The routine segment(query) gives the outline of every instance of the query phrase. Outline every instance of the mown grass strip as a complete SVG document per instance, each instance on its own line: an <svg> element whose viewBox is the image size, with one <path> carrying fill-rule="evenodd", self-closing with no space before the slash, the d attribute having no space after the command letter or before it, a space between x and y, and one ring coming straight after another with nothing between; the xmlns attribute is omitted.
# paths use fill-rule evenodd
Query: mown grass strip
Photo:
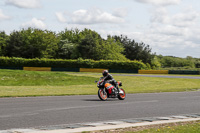
<svg viewBox="0 0 200 133"><path fill-rule="evenodd" d="M31 71L12 70L0 70L0 86L59 86L78 85L88 85L92 83L96 78L85 76L81 76L69 75L63 72L49 72Z"/></svg>
<svg viewBox="0 0 200 133"><path fill-rule="evenodd" d="M13 97L40 96L75 95L96 95L98 89L94 81L99 79L102 75L99 73L85 73L75 72L71 73L61 72L45 72L33 71L11 70L0 70L0 97ZM188 79L168 78L146 77L122 76L114 76L115 80L122 81L123 87L127 93L147 93L168 92L192 91L200 90L200 79Z"/></svg>
<svg viewBox="0 0 200 133"><path fill-rule="evenodd" d="M200 79L191 79L173 78L169 78L151 77L147 77L129 76L114 76L114 78L118 81L122 81L123 87L127 93L149 93L168 92L173 92L190 91L195 91L200 89ZM83 76L88 76L96 78L98 78L102 75L99 74L83 73L69 73L70 75Z"/></svg>
<svg viewBox="0 0 200 133"><path fill-rule="evenodd" d="M176 123L162 124L155 125L141 126L135 127L123 128L108 130L97 131L94 133L199 133L200 129L200 121L191 121L187 122L180 122ZM89 132L87 133L91 133L93 132Z"/></svg>
<svg viewBox="0 0 200 133"><path fill-rule="evenodd" d="M27 97L44 96L57 96L74 95L92 95L96 94L97 90L97 88L92 85L72 85L68 86L0 86L0 97Z"/></svg>
<svg viewBox="0 0 200 133"><path fill-rule="evenodd" d="M199 133L200 131L200 121L193 121L195 122L191 122L177 123L167 124L161 125L157 125L157 127L152 128L143 130L141 131L137 131L135 132L131 131L127 131L123 133Z"/></svg>

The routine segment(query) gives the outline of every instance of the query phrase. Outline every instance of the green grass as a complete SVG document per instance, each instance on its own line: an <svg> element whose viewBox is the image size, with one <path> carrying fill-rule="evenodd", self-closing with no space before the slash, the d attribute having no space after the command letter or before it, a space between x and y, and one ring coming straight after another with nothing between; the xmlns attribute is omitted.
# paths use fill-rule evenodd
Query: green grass
<svg viewBox="0 0 200 133"><path fill-rule="evenodd" d="M186 79L168 78L164 78L146 77L121 77L119 78L123 81L124 79L124 85L126 86L128 94L129 93L146 93L163 92L175 92L186 91L190 91L200 89L200 79Z"/></svg>
<svg viewBox="0 0 200 133"><path fill-rule="evenodd" d="M93 93L98 89L94 86L94 81L98 79L98 78L91 77L87 76L77 76L69 75L63 72L45 72L31 71L11 70L0 70L0 97L9 97L40 96L45 96L66 95L79 95L95 94L97 93Z"/></svg>
<svg viewBox="0 0 200 133"><path fill-rule="evenodd" d="M192 123L188 124L181 124L170 126L166 126L159 128L146 129L146 130L135 132L134 133L200 133L200 121L196 121L198 122L195 122L191 124ZM132 133L134 132L125 132L128 133Z"/></svg>
<svg viewBox="0 0 200 133"><path fill-rule="evenodd" d="M10 70L0 70L0 97L9 97L32 96L44 96L67 95L86 95L97 94L98 89L96 86L95 80L98 80L101 74L93 73L87 73L53 72L44 72L32 71ZM122 81L123 87L127 93L144 93L167 92L191 91L200 89L200 79L183 79L167 78L145 77L123 76L113 76L117 80Z"/></svg>
<svg viewBox="0 0 200 133"><path fill-rule="evenodd" d="M61 86L76 85L80 84L81 85L85 85L89 84L95 80L95 78L86 76L74 76L70 75L60 72L46 72L30 71L12 70L0 70L0 86Z"/></svg>
<svg viewBox="0 0 200 133"><path fill-rule="evenodd" d="M169 78L151 77L147 77L129 76L112 76L118 81L122 81L123 87L127 93L145 93L170 92L175 92L188 91L192 91L199 90L200 88L200 79L193 79ZM71 75L82 76L88 76L97 78L102 75L83 73L71 73Z"/></svg>

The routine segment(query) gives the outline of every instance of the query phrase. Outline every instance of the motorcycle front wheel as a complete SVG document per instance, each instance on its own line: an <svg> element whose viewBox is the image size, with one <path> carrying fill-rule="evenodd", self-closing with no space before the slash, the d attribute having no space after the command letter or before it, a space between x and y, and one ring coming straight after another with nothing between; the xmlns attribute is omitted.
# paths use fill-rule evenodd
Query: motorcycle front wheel
<svg viewBox="0 0 200 133"><path fill-rule="evenodd" d="M122 93L119 93L118 98L120 100L124 100L126 98L126 94L124 90L121 88L120 87L120 92Z"/></svg>
<svg viewBox="0 0 200 133"><path fill-rule="evenodd" d="M105 93L104 89L99 89L98 92L98 97L101 99L99 100L106 101L108 97L106 91Z"/></svg>

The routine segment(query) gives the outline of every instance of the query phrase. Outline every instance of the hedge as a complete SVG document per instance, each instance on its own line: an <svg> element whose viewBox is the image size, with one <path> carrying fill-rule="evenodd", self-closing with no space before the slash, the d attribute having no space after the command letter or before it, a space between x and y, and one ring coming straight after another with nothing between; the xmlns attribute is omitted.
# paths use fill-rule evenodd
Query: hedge
<svg viewBox="0 0 200 133"><path fill-rule="evenodd" d="M199 75L200 73L200 71L184 70L169 70L169 74L184 74L195 75Z"/></svg>
<svg viewBox="0 0 200 133"><path fill-rule="evenodd" d="M28 59L12 57L0 57L0 67L44 67L63 68L97 68L116 69L121 69L130 70L146 69L146 65L143 62L139 61L120 61L104 60L96 61L88 59L83 60L83 59L72 60L56 59L45 59L47 58L39 59Z"/></svg>

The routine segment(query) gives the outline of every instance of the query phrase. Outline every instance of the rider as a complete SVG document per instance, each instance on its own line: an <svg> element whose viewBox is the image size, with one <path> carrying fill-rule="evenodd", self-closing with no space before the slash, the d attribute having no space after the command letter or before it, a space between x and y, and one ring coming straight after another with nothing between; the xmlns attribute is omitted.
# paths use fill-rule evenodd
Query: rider
<svg viewBox="0 0 200 133"><path fill-rule="evenodd" d="M104 81L107 81L114 85L117 89L118 93L119 93L118 83L116 81L112 76L112 75L108 73L108 70L104 70L102 73L103 77L104 77Z"/></svg>

